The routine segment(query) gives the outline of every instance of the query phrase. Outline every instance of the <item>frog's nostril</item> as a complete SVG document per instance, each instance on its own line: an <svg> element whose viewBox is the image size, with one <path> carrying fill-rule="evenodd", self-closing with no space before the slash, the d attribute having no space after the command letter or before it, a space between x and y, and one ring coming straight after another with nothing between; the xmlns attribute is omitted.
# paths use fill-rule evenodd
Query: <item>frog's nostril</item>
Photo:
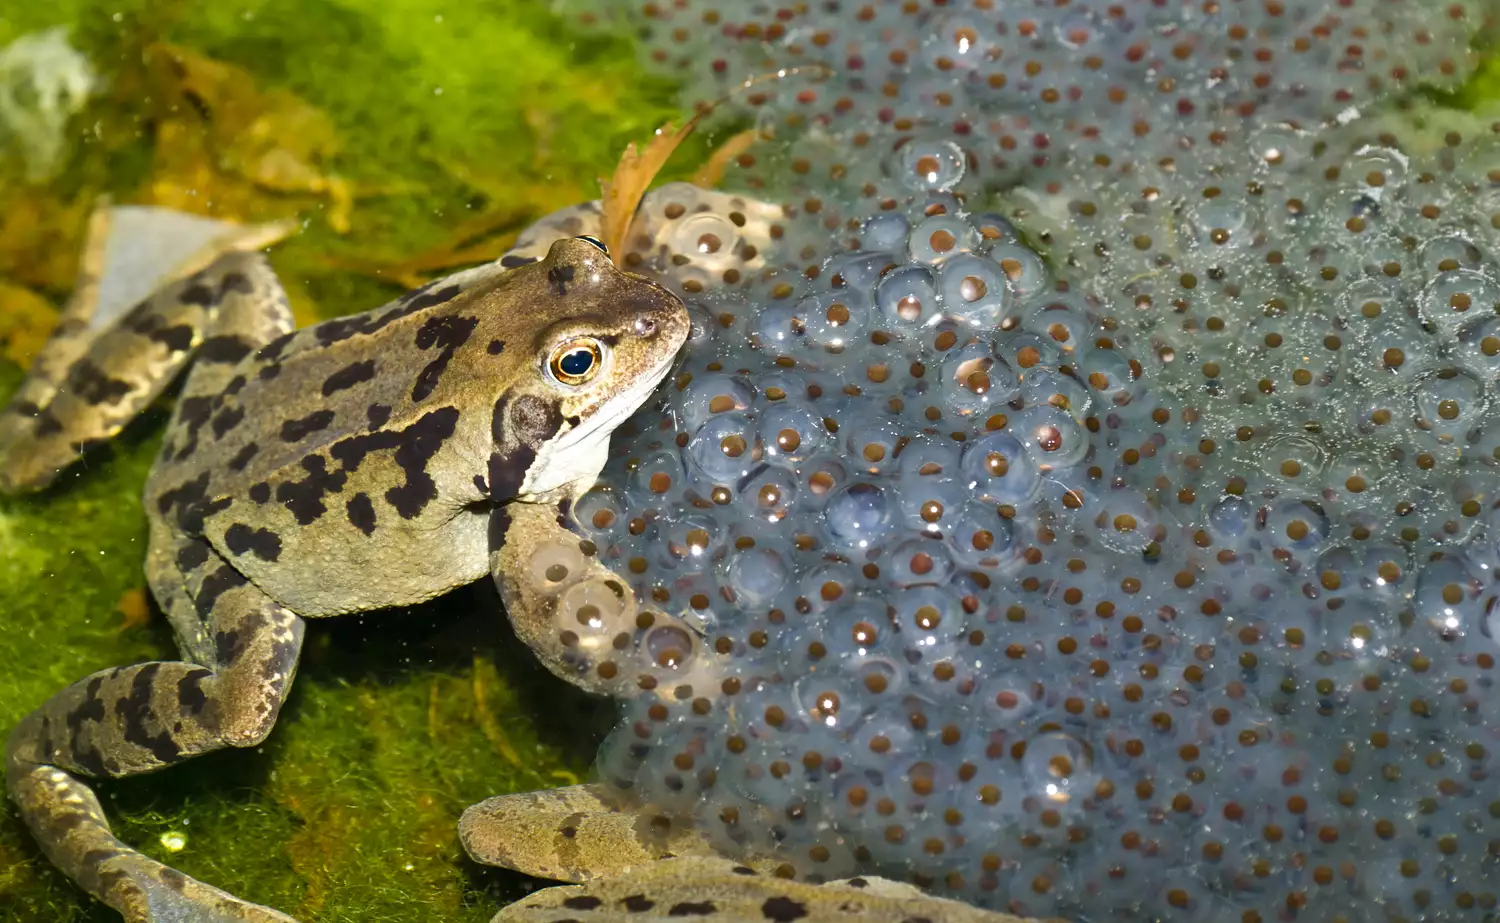
<svg viewBox="0 0 1500 923"><path fill-rule="evenodd" d="M645 337L650 337L655 335L658 330L658 325L654 319L647 317L642 317L637 319L635 326L635 331L638 336Z"/></svg>

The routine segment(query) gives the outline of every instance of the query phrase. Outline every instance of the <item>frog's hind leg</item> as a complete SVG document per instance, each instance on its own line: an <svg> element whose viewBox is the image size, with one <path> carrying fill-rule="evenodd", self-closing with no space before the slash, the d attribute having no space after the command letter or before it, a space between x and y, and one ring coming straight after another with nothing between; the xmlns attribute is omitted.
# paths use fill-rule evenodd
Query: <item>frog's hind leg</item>
<svg viewBox="0 0 1500 923"><path fill-rule="evenodd" d="M134 208L100 209L92 219L77 286L50 340L33 362L27 379L0 414L0 493L43 488L90 446L108 440L164 390L193 355L211 352L215 344L204 339L227 295L244 291L247 282L270 274L259 257L246 253L286 235L283 226L240 227L159 209ZM273 280L260 291L274 291L280 300L270 311L291 318Z"/></svg>
<svg viewBox="0 0 1500 923"><path fill-rule="evenodd" d="M502 866L536 877L575 882L582 882L617 874L629 868L675 856L710 856L715 854L707 840L691 828L621 809L606 786L597 783L494 797L467 809L459 822L460 839L470 856L480 864Z"/></svg>
<svg viewBox="0 0 1500 923"><path fill-rule="evenodd" d="M163 923L188 920L287 923L290 917L247 903L193 880L137 852L114 837L96 799L80 778L119 778L153 771L220 748L257 746L272 729L295 672L303 636L303 620L272 600L221 559L206 543L183 545L178 557L185 592L205 620L213 654L204 665L182 662L155 662L101 671L67 688L22 720L9 739L6 757L7 787L23 818L50 859L90 893L123 913L133 923Z"/></svg>

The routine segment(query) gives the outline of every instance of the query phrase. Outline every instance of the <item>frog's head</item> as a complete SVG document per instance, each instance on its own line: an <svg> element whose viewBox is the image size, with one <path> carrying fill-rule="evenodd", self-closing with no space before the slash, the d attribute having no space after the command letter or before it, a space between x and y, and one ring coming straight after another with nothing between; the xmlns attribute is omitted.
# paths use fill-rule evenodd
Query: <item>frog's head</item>
<svg viewBox="0 0 1500 923"><path fill-rule="evenodd" d="M545 500L588 488L603 465L612 431L642 405L667 373L690 331L690 317L681 299L660 285L616 268L602 244L589 237L557 241L543 260L515 269L504 288L511 313L511 335L505 338L504 352L515 350L516 376L496 398L493 432L495 449L490 475L492 497Z"/></svg>

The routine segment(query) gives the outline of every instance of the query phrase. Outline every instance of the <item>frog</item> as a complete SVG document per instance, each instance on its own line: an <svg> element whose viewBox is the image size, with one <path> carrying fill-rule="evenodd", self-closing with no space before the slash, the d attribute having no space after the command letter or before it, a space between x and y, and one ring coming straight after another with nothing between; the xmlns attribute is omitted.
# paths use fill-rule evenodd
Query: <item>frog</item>
<svg viewBox="0 0 1500 923"><path fill-rule="evenodd" d="M704 225L734 215L742 238L768 244L776 207L695 189L692 213L673 205L685 190L664 187L642 204L631 248L657 271L621 269L602 242L599 202L567 208L536 223L501 259L429 282L374 310L295 330L286 296L262 249L287 229L262 227L224 235L118 317L100 318L108 225L95 221L75 301L0 421L0 491L45 489L93 447L114 437L180 377L180 391L143 492L148 520L147 583L173 631L182 659L105 669L70 685L20 721L6 743L6 790L47 857L85 890L135 923L199 920L229 923L294 923L291 917L186 876L118 841L88 781L164 770L216 750L257 746L270 735L297 670L306 621L418 603L488 576L496 581L517 636L552 674L591 692L622 696L644 684L610 669L610 651L583 651L559 639L558 622L572 616L564 587L599 586L633 622L638 614L625 586L567 526L568 506L594 483L607 455L610 434L649 399L702 318L681 297L703 281L672 254L703 240ZM503 795L470 809L460 821L460 838L474 860L564 882L503 909L496 920L627 919L654 905L729 921L850 918L1000 921L1009 918L874 878L817 884L785 881L773 858L727 857L691 828L660 832L645 806L626 803L595 782L542 792ZM133 235L182 218L134 212ZM753 244L725 257L747 272L760 268ZM647 622L673 623L668 613L642 612Z"/></svg>

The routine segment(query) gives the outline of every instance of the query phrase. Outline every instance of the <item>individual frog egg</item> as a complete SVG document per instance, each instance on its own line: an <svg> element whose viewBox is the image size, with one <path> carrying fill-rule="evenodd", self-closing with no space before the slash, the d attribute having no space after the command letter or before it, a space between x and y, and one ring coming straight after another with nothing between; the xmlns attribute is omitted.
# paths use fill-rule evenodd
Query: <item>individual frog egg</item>
<svg viewBox="0 0 1500 923"><path fill-rule="evenodd" d="M806 343L807 324L806 312L808 305L802 301L794 303L781 302L763 306L757 311L750 341L755 348L772 356L789 356L802 349Z"/></svg>
<svg viewBox="0 0 1500 923"><path fill-rule="evenodd" d="M760 465L747 476L739 481L736 491L741 512L749 518L769 523L781 523L796 508L799 490L799 486L795 474L785 468L769 465Z"/></svg>
<svg viewBox="0 0 1500 923"><path fill-rule="evenodd" d="M791 464L805 460L823 450L829 443L827 431L821 419L809 403L788 398L765 404L758 417L759 442L765 460L772 463Z"/></svg>
<svg viewBox="0 0 1500 923"><path fill-rule="evenodd" d="M1066 412L1080 422L1089 416L1094 407L1093 397L1087 387L1078 378L1050 368L1039 368L1031 371L1022 378L1020 388L1020 399L1025 406L1031 407L1050 406Z"/></svg>
<svg viewBox="0 0 1500 923"><path fill-rule="evenodd" d="M891 159L890 170L905 187L915 192L947 192L959 184L966 172L967 159L962 149L950 140L911 139L900 145Z"/></svg>
<svg viewBox="0 0 1500 923"><path fill-rule="evenodd" d="M1019 440L1039 472L1045 473L1070 468L1085 459L1089 449L1088 431L1069 413L1050 404L1023 410L1013 416L1007 430Z"/></svg>
<svg viewBox="0 0 1500 923"><path fill-rule="evenodd" d="M983 244L990 246L1008 243L1016 243L1020 241L1020 236L1013 222L1004 215L994 212L983 212L969 216L969 222L977 231Z"/></svg>
<svg viewBox="0 0 1500 923"><path fill-rule="evenodd" d="M797 315L803 327L803 340L809 346L831 353L839 353L864 337L871 309L867 294L851 289L842 289L834 292L810 295L797 304Z"/></svg>
<svg viewBox="0 0 1500 923"><path fill-rule="evenodd" d="M1265 442L1258 452L1260 465L1269 478L1288 487L1315 485L1321 483L1329 454L1326 446L1313 436L1299 433L1277 435Z"/></svg>
<svg viewBox="0 0 1500 923"><path fill-rule="evenodd" d="M561 593L555 612L560 639L565 648L579 653L594 661L611 657L617 649L617 640L632 638L635 630L636 608L634 595L618 581L610 577L593 577L574 583Z"/></svg>
<svg viewBox="0 0 1500 923"><path fill-rule="evenodd" d="M1140 491L1125 486L1108 490L1098 497L1091 520L1095 529L1090 531L1105 547L1121 553L1139 554L1167 539L1166 529L1161 523L1159 513Z"/></svg>
<svg viewBox="0 0 1500 923"><path fill-rule="evenodd" d="M1000 515L995 505L970 498L954 513L946 513L954 519L948 532L949 546L956 560L965 565L1009 575L1019 569L1023 562L1021 555L1023 543L1016 540L1016 529L1012 520Z"/></svg>
<svg viewBox="0 0 1500 923"><path fill-rule="evenodd" d="M695 265L715 273L738 262L736 251L740 242L740 231L729 217L710 211L701 211L684 216L665 232L664 242L672 253L686 257Z"/></svg>
<svg viewBox="0 0 1500 923"><path fill-rule="evenodd" d="M1417 377L1412 386L1413 419L1418 428L1441 444L1463 443L1465 436L1484 416L1488 403L1485 385L1473 375L1460 369L1449 367L1426 372Z"/></svg>
<svg viewBox="0 0 1500 923"><path fill-rule="evenodd" d="M612 488L605 486L595 486L581 495L571 508L570 517L595 542L609 541L625 527L625 509L622 500Z"/></svg>
<svg viewBox="0 0 1500 923"><path fill-rule="evenodd" d="M1071 292L1059 293L1044 293L1042 297L1032 300L1023 320L1023 329L1048 337L1065 358L1094 348L1097 325L1089 317L1090 308L1098 309L1082 296Z"/></svg>
<svg viewBox="0 0 1500 923"><path fill-rule="evenodd" d="M1419 316L1440 331L1446 339L1456 337L1460 329L1475 318L1490 317L1500 311L1500 282L1488 274L1475 270L1457 269L1436 275L1417 298Z"/></svg>
<svg viewBox="0 0 1500 923"><path fill-rule="evenodd" d="M998 337L993 345L994 350L1021 378L1040 369L1054 370L1063 363L1062 353L1058 344L1048 336L1027 330L1019 330Z"/></svg>
<svg viewBox="0 0 1500 923"><path fill-rule="evenodd" d="M1377 461L1368 455L1346 451L1335 454L1329 462L1323 474L1323 495L1340 500L1345 509L1362 509L1381 503L1381 491L1387 473Z"/></svg>
<svg viewBox="0 0 1500 923"><path fill-rule="evenodd" d="M867 249L886 251L905 248L910 226L905 216L895 212L880 212L865 219L861 226L861 243Z"/></svg>
<svg viewBox="0 0 1500 923"><path fill-rule="evenodd" d="M957 349L950 351L943 359L940 372L941 394L945 407L962 416L978 415L982 419L989 416L1002 405L1015 398L1019 391L1019 379L1006 361L998 356L987 341L974 340Z"/></svg>
<svg viewBox="0 0 1500 923"><path fill-rule="evenodd" d="M663 541L657 545L657 560L668 568L683 573L698 573L710 569L726 546L725 527L713 517L704 513L691 512L672 519L662 531Z"/></svg>
<svg viewBox="0 0 1500 923"><path fill-rule="evenodd" d="M1186 212L1185 227L1189 239L1198 252L1215 260L1231 259L1234 251L1245 249L1254 243L1255 217L1247 202L1242 199L1218 196L1203 200Z"/></svg>
<svg viewBox="0 0 1500 923"><path fill-rule="evenodd" d="M978 243L978 234L963 219L951 214L940 214L926 219L913 228L908 240L908 251L911 259L918 263L937 264L972 251Z"/></svg>
<svg viewBox="0 0 1500 923"><path fill-rule="evenodd" d="M928 538L914 538L899 543L890 550L887 563L882 570L882 577L889 586L903 588L924 585L945 585L952 576L954 569L952 560L945 546Z"/></svg>
<svg viewBox="0 0 1500 923"><path fill-rule="evenodd" d="M1287 555L1289 560L1305 561L1321 547L1330 534L1331 524L1321 504L1314 500L1292 498L1278 501L1262 509L1261 540L1271 549Z"/></svg>
<svg viewBox="0 0 1500 923"><path fill-rule="evenodd" d="M942 318L936 280L931 268L919 265L908 265L886 274L877 287L875 295L876 303L886 323L898 328L918 328L930 326Z"/></svg>
<svg viewBox="0 0 1500 923"><path fill-rule="evenodd" d="M1049 732L1032 736L1024 741L1024 751L1020 757L1020 768L1029 798L1035 798L1042 808L1062 808L1078 804L1092 797L1103 776L1094 769L1092 747L1084 740L1069 733Z"/></svg>
<svg viewBox="0 0 1500 923"><path fill-rule="evenodd" d="M1146 389L1138 382L1144 370L1139 363L1129 359L1118 350L1089 347L1079 358L1079 373L1102 402L1107 406L1121 407L1133 403Z"/></svg>
<svg viewBox="0 0 1500 923"><path fill-rule="evenodd" d="M690 469L694 475L718 484L735 484L760 463L757 441L757 422L747 413L722 413L714 416L698 427L689 441L686 454Z"/></svg>
<svg viewBox="0 0 1500 923"><path fill-rule="evenodd" d="M685 430L695 432L709 419L719 414L730 413L745 413L751 409L755 398L755 389L746 379L719 372L705 372L692 375L685 381L679 375L678 386L681 396L674 402Z"/></svg>
<svg viewBox="0 0 1500 923"><path fill-rule="evenodd" d="M1496 644L1495 639L1484 636L1485 623L1484 598L1490 575L1462 552L1449 552L1422 565L1416 575L1412 607L1417 620L1429 626L1441 639L1467 649L1482 650L1487 646L1492 654Z"/></svg>
<svg viewBox="0 0 1500 923"><path fill-rule="evenodd" d="M658 450L642 458L632 471L630 495L631 506L657 506L670 502L680 495L685 486L685 474L680 456L674 451Z"/></svg>
<svg viewBox="0 0 1500 923"><path fill-rule="evenodd" d="M811 726L837 732L847 732L856 727L874 707L874 703L863 691L855 678L844 674L820 672L814 675L801 677L794 684L794 695L802 710L802 717Z"/></svg>
<svg viewBox="0 0 1500 923"><path fill-rule="evenodd" d="M796 586L796 608L802 613L821 613L847 603L856 594L862 582L861 572L841 559L830 556L820 556L813 559L826 561L800 572Z"/></svg>
<svg viewBox="0 0 1500 923"><path fill-rule="evenodd" d="M942 440L920 433L905 445L899 457L899 477L902 491L920 490L935 482L942 482L960 477L960 448L950 440Z"/></svg>
<svg viewBox="0 0 1500 923"><path fill-rule="evenodd" d="M967 443L962 456L961 466L968 485L984 503L1014 507L1026 506L1039 495L1042 479L1041 474L1032 456L1018 438L1007 430L989 434Z"/></svg>
<svg viewBox="0 0 1500 923"><path fill-rule="evenodd" d="M1461 328L1458 339L1457 352L1466 368L1490 382L1500 379L1500 316L1478 317Z"/></svg>
<svg viewBox="0 0 1500 923"><path fill-rule="evenodd" d="M899 494L903 523L907 528L921 533L928 538L941 538L952 530L956 517L949 512L960 510L969 497L969 489L959 480L955 454L954 474L944 478L901 478ZM902 458L910 451L909 446Z"/></svg>
<svg viewBox="0 0 1500 923"><path fill-rule="evenodd" d="M757 545L750 548L733 550L719 567L721 588L725 589L734 605L745 611L763 610L771 605L790 584L792 576L790 563L777 548Z"/></svg>
<svg viewBox="0 0 1500 923"><path fill-rule="evenodd" d="M897 505L885 487L866 481L856 481L839 490L832 496L823 512L823 530L829 542L835 549L848 553L867 553L881 546L894 532L897 526Z"/></svg>
<svg viewBox="0 0 1500 923"><path fill-rule="evenodd" d="M895 471L899 464L898 457L903 439L895 422L888 419L866 417L857 420L841 432L849 464L871 475Z"/></svg>
<svg viewBox="0 0 1500 923"><path fill-rule="evenodd" d="M1003 275L1007 289L1017 298L1024 302L1030 300L1047 289L1050 283L1050 277L1045 264L1035 252L1021 245L1005 243L992 246L988 252L989 259L998 264Z"/></svg>
<svg viewBox="0 0 1500 923"><path fill-rule="evenodd" d="M978 328L995 329L1019 322L1014 313L1018 302L1008 286L1007 281L998 263L977 254L965 254L948 261L941 266L940 273L941 292L945 315L958 323Z"/></svg>

